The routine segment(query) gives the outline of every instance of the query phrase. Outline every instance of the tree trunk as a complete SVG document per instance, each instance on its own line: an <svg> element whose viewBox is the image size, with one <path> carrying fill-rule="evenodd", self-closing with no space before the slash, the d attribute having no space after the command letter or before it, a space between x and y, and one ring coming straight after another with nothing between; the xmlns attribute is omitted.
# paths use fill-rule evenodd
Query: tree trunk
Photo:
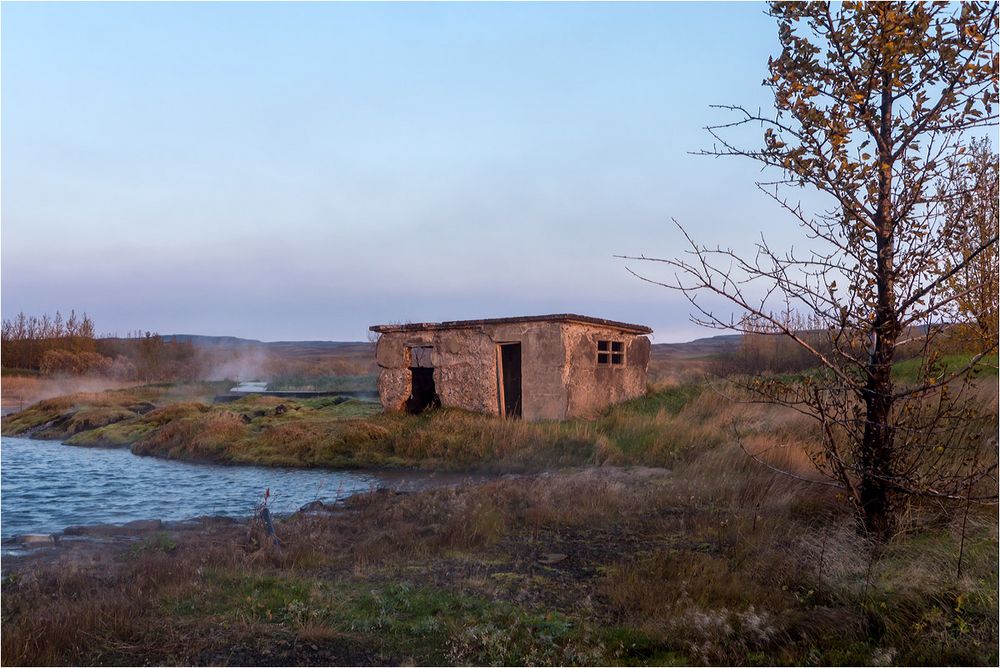
<svg viewBox="0 0 1000 668"><path fill-rule="evenodd" d="M875 212L876 242L875 268L877 295L872 326L873 340L868 364L866 386L863 393L866 420L860 456L861 464L859 491L865 529L872 538L883 542L892 536L895 521L890 495L894 455L894 432L892 424L893 388L891 373L896 341L900 330L897 317L894 290L895 273L894 260L894 222L891 198L893 151L891 122L892 114L892 86L890 74L886 73L882 79L882 95L879 151L880 163L877 208Z"/></svg>
<svg viewBox="0 0 1000 668"><path fill-rule="evenodd" d="M888 385L891 389L891 380L882 377L877 371L870 379L866 391L866 424L862 443L859 492L865 530L873 539L883 542L892 536L895 526L894 515L889 494L892 476L893 432L891 421L892 397L883 390Z"/></svg>

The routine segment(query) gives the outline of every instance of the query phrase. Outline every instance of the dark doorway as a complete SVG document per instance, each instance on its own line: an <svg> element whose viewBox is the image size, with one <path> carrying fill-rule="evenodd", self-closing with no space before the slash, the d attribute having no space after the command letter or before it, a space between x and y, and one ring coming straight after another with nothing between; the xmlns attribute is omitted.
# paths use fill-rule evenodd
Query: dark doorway
<svg viewBox="0 0 1000 668"><path fill-rule="evenodd" d="M411 377L411 394L406 403L406 412L414 414L420 413L429 408L438 407L441 403L436 393L433 375L433 368L423 367L410 367Z"/></svg>
<svg viewBox="0 0 1000 668"><path fill-rule="evenodd" d="M500 345L500 392L502 414L507 417L520 418L522 414L521 369L521 343L512 343Z"/></svg>
<svg viewBox="0 0 1000 668"><path fill-rule="evenodd" d="M406 412L414 414L420 413L429 408L440 407L440 400L436 392L433 373L434 369L431 362L432 347L428 346L410 347L411 393L405 404Z"/></svg>

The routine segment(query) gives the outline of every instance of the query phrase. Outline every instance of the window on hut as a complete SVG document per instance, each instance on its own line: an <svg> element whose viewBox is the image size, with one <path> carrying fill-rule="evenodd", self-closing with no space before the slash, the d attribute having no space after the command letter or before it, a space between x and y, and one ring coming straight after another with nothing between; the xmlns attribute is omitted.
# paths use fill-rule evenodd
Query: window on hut
<svg viewBox="0 0 1000 668"><path fill-rule="evenodd" d="M599 365L623 365L625 356L624 351L624 342L620 341L603 340L599 340L597 348L597 361Z"/></svg>

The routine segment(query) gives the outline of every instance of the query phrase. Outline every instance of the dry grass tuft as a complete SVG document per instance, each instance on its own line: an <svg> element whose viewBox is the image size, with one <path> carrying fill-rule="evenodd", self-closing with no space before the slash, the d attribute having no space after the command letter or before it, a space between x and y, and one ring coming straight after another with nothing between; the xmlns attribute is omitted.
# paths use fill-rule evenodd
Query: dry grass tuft
<svg viewBox="0 0 1000 668"><path fill-rule="evenodd" d="M139 454L155 454L172 458L220 460L228 460L227 453L233 448L238 446L240 442L247 434L247 425L239 414L227 410L213 411L186 411L185 417L168 421L161 427L133 446L133 451Z"/></svg>

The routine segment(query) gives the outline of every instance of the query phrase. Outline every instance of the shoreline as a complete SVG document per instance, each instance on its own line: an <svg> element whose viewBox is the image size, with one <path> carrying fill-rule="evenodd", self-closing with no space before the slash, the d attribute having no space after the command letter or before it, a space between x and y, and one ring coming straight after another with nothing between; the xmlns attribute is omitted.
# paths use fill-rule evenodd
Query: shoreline
<svg viewBox="0 0 1000 668"><path fill-rule="evenodd" d="M175 457L157 452L137 452L132 449L133 444L85 443L69 443L65 438L38 436L32 433L21 433L17 434L2 434L0 438L18 438L48 443L54 443L83 450L128 450L133 456L201 466L210 466L286 470L323 471L366 474L382 478L404 477L410 475L470 477L487 479L510 475L529 475L549 472L554 469L513 470L493 465L489 463L458 468L434 468L416 464L402 463L391 465L300 463L259 463L229 459L213 459L209 457Z"/></svg>
<svg viewBox="0 0 1000 668"><path fill-rule="evenodd" d="M194 467L216 467L292 471L324 471L355 474L371 478L373 484L354 490L339 498L322 499L317 497L295 509L272 513L276 519L286 519L298 513L323 512L334 512L353 496L374 492L390 492L396 494L409 494L429 490L480 484L503 478L519 477L525 474L470 472L461 471L370 467L350 469L329 469L322 467L268 466L230 462L223 463L188 459L182 460L154 455L141 455L128 451L132 456L143 457ZM114 536L140 537L153 525L158 530L169 530L206 520L246 523L253 518L244 512L199 515L194 511L193 516L176 519L165 519L161 517L144 517L119 521L106 521L68 525L58 530L49 532L28 530L0 538L0 553L6 558L17 556L21 553L56 547L85 538L95 539ZM22 436L6 436L2 438L17 438L62 446L68 445L55 439L34 439ZM103 449L114 450L129 450L125 445ZM90 446L68 446L86 448Z"/></svg>

